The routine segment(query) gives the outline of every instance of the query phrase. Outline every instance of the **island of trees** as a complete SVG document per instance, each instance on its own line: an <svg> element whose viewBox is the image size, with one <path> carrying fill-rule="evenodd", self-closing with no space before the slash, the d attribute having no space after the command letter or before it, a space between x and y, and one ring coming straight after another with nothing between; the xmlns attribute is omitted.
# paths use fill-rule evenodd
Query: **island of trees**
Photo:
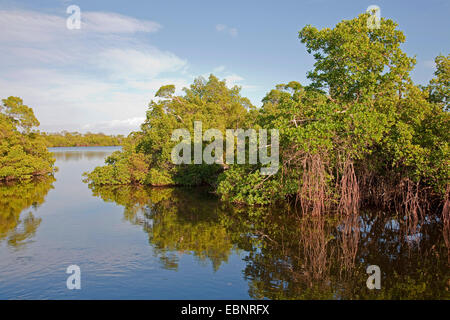
<svg viewBox="0 0 450 320"><path fill-rule="evenodd" d="M415 65L415 59L406 55L400 47L406 38L391 19L382 19L380 29L370 29L367 25L368 14L363 14L353 19L340 22L332 29L319 29L308 25L299 31L299 38L315 59L314 68L307 74L311 84L303 85L295 81L278 85L266 95L261 108L255 108L247 98L241 96L239 87L228 88L224 82L211 75L208 79L198 78L180 95L175 95L175 87L171 85L164 86L156 93L157 101L151 101L141 130L130 135L122 150L114 153L106 159L105 165L85 174L86 181L94 185L123 185L134 184L154 186L180 185L185 186L210 185L222 200L249 205L264 205L286 200L294 202L305 212L320 215L325 212L336 211L347 213L355 212L363 205L373 205L381 208L403 210L414 218L430 208L444 213L444 219L450 222L449 102L450 56L437 56L435 76L427 86L416 85L409 76ZM171 160L171 150L178 142L170 140L174 129L187 128L193 136L193 121L202 121L203 131L215 127L223 132L229 128L277 128L280 135L280 168L276 174L264 177L259 171L261 165L173 164Z"/></svg>

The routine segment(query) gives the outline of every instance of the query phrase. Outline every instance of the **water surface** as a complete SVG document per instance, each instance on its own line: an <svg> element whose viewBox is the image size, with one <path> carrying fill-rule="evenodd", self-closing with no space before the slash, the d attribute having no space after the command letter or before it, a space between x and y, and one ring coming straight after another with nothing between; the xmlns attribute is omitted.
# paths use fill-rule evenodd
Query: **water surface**
<svg viewBox="0 0 450 320"><path fill-rule="evenodd" d="M374 210L363 211L359 216L330 216L319 218L302 217L285 208L238 208L218 202L216 198L202 189L116 187L91 187L82 182L82 173L102 164L105 157L119 148L113 147L78 147L74 148L52 148L59 170L54 177L31 183L0 185L0 299L304 299L352 299L449 298L448 248L443 235L447 232L438 219L431 217L420 223L412 224L402 217ZM382 273L382 290L370 290L366 287L367 265L378 265ZM66 267L74 264L81 268L81 290L68 290L66 286Z"/></svg>

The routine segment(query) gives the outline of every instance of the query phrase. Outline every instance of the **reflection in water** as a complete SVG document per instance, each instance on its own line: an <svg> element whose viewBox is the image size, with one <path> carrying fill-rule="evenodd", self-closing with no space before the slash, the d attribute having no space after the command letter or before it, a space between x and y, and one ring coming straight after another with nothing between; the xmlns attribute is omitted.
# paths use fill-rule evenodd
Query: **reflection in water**
<svg viewBox="0 0 450 320"><path fill-rule="evenodd" d="M192 192L169 188L157 189L149 189L127 186L105 186L92 188L94 195L99 196L105 201L112 201L124 206L124 218L131 223L142 225L144 231L148 234L150 243L154 248L154 252L159 258L164 268L178 270L178 256L173 252L192 254L201 262L208 260L212 263L214 271L218 270L222 262L227 262L233 246L227 230L219 221L218 206L217 201L201 192Z"/></svg>
<svg viewBox="0 0 450 320"><path fill-rule="evenodd" d="M226 205L200 189L144 188L126 186L94 188L82 183L81 174L103 163L105 158L118 148L101 147L97 148L53 148L59 169L54 178L34 182L0 186L0 296L8 298L61 299L133 298L138 299L245 299L249 298L290 299L449 299L449 265L450 213L447 209L447 223L422 213L405 216L367 210L358 216L351 211L341 215L303 216L289 208L245 208ZM81 291L67 290L64 279L67 266L76 263L89 278ZM366 288L367 265L379 265L382 274L380 291Z"/></svg>
<svg viewBox="0 0 450 320"><path fill-rule="evenodd" d="M0 242L6 240L8 245L17 248L26 244L35 234L42 220L41 218L36 218L31 211L26 211L31 207L35 210L43 203L46 195L53 186L52 185L55 180L53 177L46 177L35 181L15 183L0 184Z"/></svg>
<svg viewBox="0 0 450 320"><path fill-rule="evenodd" d="M232 231L244 236L240 243L247 241L243 246L249 251L245 275L250 282L250 294L252 298L291 299L411 299L449 298L449 271L447 261L447 249L444 244L439 222L434 219L420 225L421 241L408 244L408 236L401 232L401 227L407 219L396 219L380 212L366 212L360 216L302 217L283 215L271 211L265 218L251 224L247 223L245 215L234 215L230 224ZM382 274L382 290L371 291L367 289L365 283L368 276L365 271L367 266L372 264L380 266Z"/></svg>
<svg viewBox="0 0 450 320"><path fill-rule="evenodd" d="M101 151L88 150L81 152L79 151L53 152L53 157L58 161L79 161L84 159L88 160L99 159L105 158L111 154L111 152ZM49 150L52 151L52 149Z"/></svg>
<svg viewBox="0 0 450 320"><path fill-rule="evenodd" d="M101 197L104 201L113 202L124 206L124 218L133 224L140 225L147 234L150 243L164 268L178 270L178 260L183 253L192 254L201 262L209 260L217 271L235 250L244 252L245 268L244 275L249 285L249 294L251 298L290 299L404 299L449 298L449 280L448 249L444 240L442 222L434 218L426 217L415 224L412 229L409 218L371 211L364 212L360 215L300 216L289 212L288 208L235 208L225 205L197 190L126 187L91 187L94 195ZM382 289L371 291L366 288L366 267L372 264L380 266L382 274Z"/></svg>
<svg viewBox="0 0 450 320"><path fill-rule="evenodd" d="M342 264L341 271L351 271L355 268L356 258L358 251L358 246L360 238L361 224L361 220L359 215L352 213L353 214L346 215L341 219L341 223L337 228L339 232L338 237L341 249L339 258Z"/></svg>

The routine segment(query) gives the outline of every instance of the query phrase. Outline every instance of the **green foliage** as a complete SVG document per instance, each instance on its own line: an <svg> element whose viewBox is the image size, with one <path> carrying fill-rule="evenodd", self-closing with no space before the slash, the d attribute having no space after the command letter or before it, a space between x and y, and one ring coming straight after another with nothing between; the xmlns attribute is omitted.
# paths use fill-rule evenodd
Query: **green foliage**
<svg viewBox="0 0 450 320"><path fill-rule="evenodd" d="M155 97L165 98L169 98L174 94L175 90L175 86L173 85L165 85L167 86L162 86L157 92L155 95Z"/></svg>
<svg viewBox="0 0 450 320"><path fill-rule="evenodd" d="M135 152L135 137L131 135L123 146L123 151L114 151L105 161L106 165L101 167L97 167L91 172L82 174L86 177L85 182L95 181L95 184L100 185L115 185L138 184L142 184L146 181L149 170L147 157L144 154Z"/></svg>
<svg viewBox="0 0 450 320"><path fill-rule="evenodd" d="M23 104L22 98L16 97L11 96L6 99L2 99L2 105L0 106L0 110L2 114L15 128L24 130L24 131L28 132L32 129L30 128L39 126L39 122L36 118L31 108Z"/></svg>
<svg viewBox="0 0 450 320"><path fill-rule="evenodd" d="M202 128L203 132L210 128L219 129L224 134L226 129L249 126L251 122L251 115L249 111L254 109L249 100L240 96L240 88L236 86L232 88L228 88L225 83L211 74L209 79L197 78L189 88L184 88L184 96L173 96L175 87L171 85L161 87L156 94L159 100L150 102L146 120L141 126L141 131L136 133L135 144L127 148L122 152L115 155L117 159L113 161L107 161L107 166L97 168L87 176L89 181L95 184L126 184L129 179L129 157L142 156L146 164L141 171L147 177L134 179L134 182L157 186L166 185L180 185L189 186L207 184L214 184L222 168L218 165L193 165L188 164L177 166L172 163L171 156L171 151L178 142L171 140L172 132L176 129L188 129L193 137L194 133L194 121L202 121Z"/></svg>
<svg viewBox="0 0 450 320"><path fill-rule="evenodd" d="M328 89L330 96L340 101L349 102L373 99L373 95L390 94L403 89L409 82L408 72L412 70L415 60L406 56L399 46L406 40L402 31L396 30L397 24L389 19L381 19L381 28L369 29L367 25L369 14L365 13L351 20L344 20L331 29L327 28L320 30L308 25L299 32L300 41L306 44L307 51L310 53L314 52L314 57L316 61L314 70L308 73L308 77L313 81L312 87L322 89Z"/></svg>
<svg viewBox="0 0 450 320"><path fill-rule="evenodd" d="M144 182L148 185L157 186L168 186L175 185L175 182L171 174L167 171L162 171L155 168L151 168Z"/></svg>
<svg viewBox="0 0 450 320"><path fill-rule="evenodd" d="M46 147L45 142L39 133L32 130L34 126L38 126L39 124L31 108L23 104L22 100L17 97L10 97L7 99L3 99L0 108L0 181L5 180L25 180L37 176L52 174L54 161L51 154Z"/></svg>
<svg viewBox="0 0 450 320"><path fill-rule="evenodd" d="M354 19L341 21L332 29L327 28L320 30L308 25L299 32L300 39L310 53L314 53L316 62L312 71L307 74L312 83L305 87L296 82L277 85L264 99L255 123L264 128L277 128L280 132L280 161L283 165L282 173L269 178L263 183L276 191L272 195L260 186L261 177L244 174L226 173L226 178L219 181L218 192L225 199L264 204L295 193L301 193L307 160L314 156L324 164L323 169L316 168L309 174L313 180L324 174L327 197L336 198L341 197L342 189L339 185L347 164L354 164L358 180L370 180L373 185L388 181L395 188L406 180L420 182L423 187L431 187L441 200L450 181L449 152L450 130L448 109L448 79L450 72L447 58L438 56L436 76L431 82L429 88L430 95L412 83L409 74L415 62L413 58L408 58L399 46L406 40L403 33L396 29L397 25L392 20L382 20L380 29L367 29L367 13ZM368 191L376 197L376 192Z"/></svg>
<svg viewBox="0 0 450 320"><path fill-rule="evenodd" d="M119 160L101 169L96 169L89 179L93 184L113 184L129 182L129 158L141 153L148 167L142 170L148 174L144 179L133 179L151 185L187 185L211 184L223 200L251 204L267 204L288 198L307 199L317 203L327 202L336 203L353 192L365 197L392 199L389 192L380 193L377 188L401 191L406 182L412 182L426 190L429 198L443 199L450 181L449 150L450 133L448 106L450 68L448 56L437 56L435 77L425 89L415 85L410 77L416 59L407 56L400 47L406 38L391 19L382 19L380 28L371 29L366 25L369 14L365 13L353 19L340 22L333 28L318 29L308 25L299 32L300 40L315 59L314 68L307 74L312 83L306 87L295 81L278 85L267 94L260 109L255 109L246 98L241 97L239 87L227 88L224 82L211 75L208 80L199 78L188 88L184 88L184 96L174 96L175 88L171 85L161 87L156 95L159 99L150 103L146 121L142 124L135 147L117 156ZM193 121L202 121L204 131L210 128L224 129L247 128L278 129L280 134L280 170L273 176L261 176L259 172L260 165L175 165L170 161L171 150L178 143L170 140L174 129L187 128L193 137ZM345 181L354 181L351 186Z"/></svg>
<svg viewBox="0 0 450 320"><path fill-rule="evenodd" d="M217 186L217 193L220 195L222 200L241 204L256 205L265 205L281 199L286 195L284 186L274 177L269 178L260 174L258 167L254 168L250 166L233 165L229 169L219 176Z"/></svg>
<svg viewBox="0 0 450 320"><path fill-rule="evenodd" d="M435 61L436 65L435 78L430 81L428 88L430 101L440 104L445 111L450 111L450 61L450 55L445 56L440 56L436 57Z"/></svg>
<svg viewBox="0 0 450 320"><path fill-rule="evenodd" d="M176 185L189 186L210 185L214 185L220 172L222 171L222 167L217 164L207 165L209 164L203 164L199 165L182 165L176 168L176 172L174 176L174 181Z"/></svg>

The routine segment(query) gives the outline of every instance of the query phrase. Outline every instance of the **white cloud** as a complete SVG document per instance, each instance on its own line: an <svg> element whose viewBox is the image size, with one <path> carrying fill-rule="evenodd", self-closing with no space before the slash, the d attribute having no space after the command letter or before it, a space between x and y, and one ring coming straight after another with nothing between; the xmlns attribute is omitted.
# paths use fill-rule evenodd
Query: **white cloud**
<svg viewBox="0 0 450 320"><path fill-rule="evenodd" d="M122 131L137 127L135 121L140 121L156 91L162 85L172 83L176 85L178 90L189 83L191 79L187 74L188 62L171 52L161 50L136 37L139 32L157 32L161 27L158 23L106 12L82 12L81 17L83 22L81 30L67 30L66 25L66 16L51 15L33 11L10 11L0 10L0 67L2 74L0 81L0 98L12 95L22 97L25 103L33 108L41 124L40 129L53 131L65 129L83 131L87 129L94 131L106 129L113 133L115 129Z"/></svg>
<svg viewBox="0 0 450 320"><path fill-rule="evenodd" d="M82 23L81 28L89 32L90 31L104 33L125 33L148 32L157 32L162 26L154 21L140 20L115 13L101 12L87 12L85 13L81 12L81 19Z"/></svg>
<svg viewBox="0 0 450 320"><path fill-rule="evenodd" d="M244 80L246 80L242 77L236 74L230 74L224 77L228 86L228 87L232 87L236 85L240 86L242 89L249 90L253 90L259 88L256 86L243 83Z"/></svg>
<svg viewBox="0 0 450 320"><path fill-rule="evenodd" d="M213 69L213 73L220 73L224 71L225 70L225 66L221 65L223 66L219 66Z"/></svg>
<svg viewBox="0 0 450 320"><path fill-rule="evenodd" d="M230 28L228 31L230 35L234 37L237 36L238 32L236 28Z"/></svg>
<svg viewBox="0 0 450 320"><path fill-rule="evenodd" d="M124 88L118 84L104 81L82 74L65 74L61 72L44 69L35 69L18 72L16 76L0 80L0 96L5 97L11 95L22 97L25 103L34 109L37 117L41 123L41 130L47 130L47 127L54 127L59 123L71 123L78 128L88 121L97 120L107 120L124 117L134 117L141 116L145 113L146 107L152 95L150 91L142 91L130 92L129 87Z"/></svg>
<svg viewBox="0 0 450 320"><path fill-rule="evenodd" d="M216 26L216 30L220 32L225 30L225 29L228 27L222 24L217 24Z"/></svg>
<svg viewBox="0 0 450 320"><path fill-rule="evenodd" d="M170 78L159 78L157 79L144 81L130 80L126 82L126 86L139 90L144 90L152 92L156 92L161 86L171 84L175 85L176 90L175 94L181 94L184 87L188 87L190 84L190 79Z"/></svg>
<svg viewBox="0 0 450 320"><path fill-rule="evenodd" d="M232 37L236 37L238 35L238 31L237 28L233 27L230 27L226 25L222 24L217 24L216 27L216 31L225 33L232 36Z"/></svg>
<svg viewBox="0 0 450 320"><path fill-rule="evenodd" d="M86 35L103 34L131 34L139 32L147 32L145 33L157 32L162 26L154 21L144 20L140 20L115 13L103 12L81 12L81 18L82 24L80 30L71 30L67 29L66 22L67 17L64 17L31 11L11 10L0 10L0 40L14 42L46 42L65 39L72 37L82 37Z"/></svg>
<svg viewBox="0 0 450 320"><path fill-rule="evenodd" d="M187 65L187 61L181 59L172 53L161 51L155 48L146 48L142 50L134 49L121 49L116 48L104 50L98 57L98 66L99 66L112 72L116 76L127 77L128 74L143 76L150 78L155 77L162 73L180 71L183 67Z"/></svg>
<svg viewBox="0 0 450 320"><path fill-rule="evenodd" d="M236 74L230 74L224 78L226 81L227 85L231 87L235 85L236 85L243 80L245 79Z"/></svg>
<svg viewBox="0 0 450 320"><path fill-rule="evenodd" d="M136 130L142 122L149 102L161 85L174 84L179 95L183 87L187 87L197 75L191 73L188 61L171 52L152 46L147 37L143 39L141 33L155 33L163 27L156 22L138 19L110 12L81 12L82 26L80 30L67 30L66 25L67 14L55 15L33 11L13 10L0 10L0 69L2 73L0 80L0 99L12 95L22 97L25 103L33 108L41 124L40 130L53 132L65 129L71 131L102 131L106 133L121 133L126 134L131 130ZM244 78L226 70L225 66L219 65L212 72L226 81L228 86L239 85L246 89L252 87L245 84ZM236 37L238 31L224 25L217 25L216 30Z"/></svg>
<svg viewBox="0 0 450 320"><path fill-rule="evenodd" d="M136 117L132 118L119 120L115 119L115 120L92 123L87 124L82 127L82 131L90 131L94 130L98 132L102 132L107 134L114 133L128 133L132 131L136 131L139 130L141 124L145 121L145 117Z"/></svg>
<svg viewBox="0 0 450 320"><path fill-rule="evenodd" d="M225 80L227 86L230 88L236 85L240 86L243 89L250 90L257 89L258 87L254 85L244 84L245 78L237 74L228 72L225 67L226 66L220 65L220 66L213 68L212 74L213 74L218 77ZM209 73L206 73L201 76L206 79L209 77Z"/></svg>
<svg viewBox="0 0 450 320"><path fill-rule="evenodd" d="M66 29L66 22L64 18L57 16L44 14L28 11L10 11L0 10L0 28L2 31L0 34L0 41L29 42L42 42L51 41L58 37L61 37Z"/></svg>

